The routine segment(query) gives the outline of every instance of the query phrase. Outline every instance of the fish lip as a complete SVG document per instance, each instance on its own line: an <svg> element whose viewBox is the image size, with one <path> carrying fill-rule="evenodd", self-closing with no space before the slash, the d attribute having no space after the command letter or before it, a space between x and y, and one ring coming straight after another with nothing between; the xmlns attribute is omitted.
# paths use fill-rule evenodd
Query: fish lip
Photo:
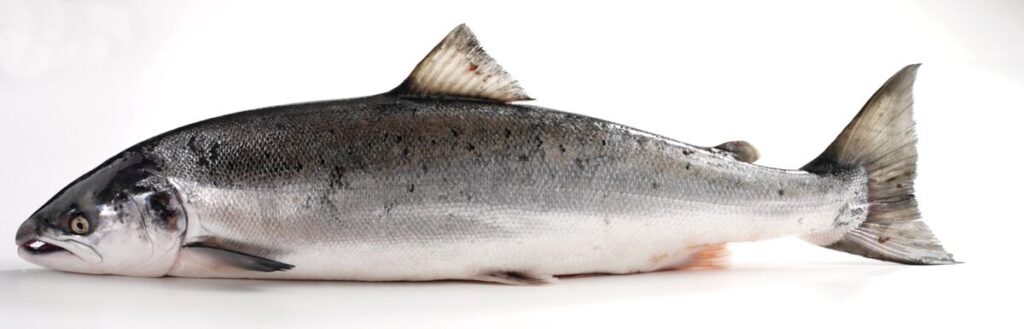
<svg viewBox="0 0 1024 329"><path fill-rule="evenodd" d="M56 240L41 236L36 236L25 240L23 244L19 244L19 254L32 257L39 256L44 257L62 254L68 254L88 263L98 263L102 262L102 257L90 247L74 240ZM53 246L46 248L45 252L39 252L38 247L34 248L32 244L39 242Z"/></svg>
<svg viewBox="0 0 1024 329"><path fill-rule="evenodd" d="M30 255L45 255L62 252L67 253L71 253L67 249L56 244L48 242L38 238L30 238L23 241L18 245L20 250Z"/></svg>

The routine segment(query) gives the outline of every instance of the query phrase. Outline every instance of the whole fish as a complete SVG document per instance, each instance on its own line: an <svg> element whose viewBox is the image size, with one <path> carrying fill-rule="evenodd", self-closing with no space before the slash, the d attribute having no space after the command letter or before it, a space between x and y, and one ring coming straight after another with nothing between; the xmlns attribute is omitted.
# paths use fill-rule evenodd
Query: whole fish
<svg viewBox="0 0 1024 329"><path fill-rule="evenodd" d="M918 65L907 66L886 82L838 137L821 155L797 171L751 165L758 155L751 144L737 140L714 147L694 146L629 127L576 114L508 103L530 99L510 76L484 52L470 30L461 24L443 39L396 89L376 96L280 106L236 113L191 124L152 138L123 151L67 186L26 220L16 234L21 257L42 266L70 272L140 276L355 280L473 280L514 284L552 283L558 276L595 273L617 274L720 265L724 243L796 236L820 246L877 259L909 264L944 264L955 263L921 219L913 192L916 164L912 88Z"/></svg>

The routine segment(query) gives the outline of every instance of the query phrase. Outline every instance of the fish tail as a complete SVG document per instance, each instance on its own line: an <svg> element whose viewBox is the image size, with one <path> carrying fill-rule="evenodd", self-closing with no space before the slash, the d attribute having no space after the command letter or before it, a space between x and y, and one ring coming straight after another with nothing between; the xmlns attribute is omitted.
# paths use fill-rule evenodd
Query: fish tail
<svg viewBox="0 0 1024 329"><path fill-rule="evenodd" d="M938 240L921 218L913 187L916 171L917 150L913 116L913 87L919 63L905 67L888 80L871 98L831 145L817 158L801 169L826 176L862 167L868 177L867 190L868 214L864 222L852 230L846 228L804 236L805 240L828 248L870 258L907 264L931 265L956 263L951 254L945 251Z"/></svg>

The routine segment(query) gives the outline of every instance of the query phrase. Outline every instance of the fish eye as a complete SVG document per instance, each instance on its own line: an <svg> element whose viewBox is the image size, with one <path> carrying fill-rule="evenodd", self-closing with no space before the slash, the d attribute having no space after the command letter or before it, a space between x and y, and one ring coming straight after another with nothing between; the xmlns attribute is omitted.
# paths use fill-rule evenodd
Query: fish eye
<svg viewBox="0 0 1024 329"><path fill-rule="evenodd" d="M89 232L90 225L87 219L82 215L78 215L72 219L68 222L69 228L74 234L83 235Z"/></svg>

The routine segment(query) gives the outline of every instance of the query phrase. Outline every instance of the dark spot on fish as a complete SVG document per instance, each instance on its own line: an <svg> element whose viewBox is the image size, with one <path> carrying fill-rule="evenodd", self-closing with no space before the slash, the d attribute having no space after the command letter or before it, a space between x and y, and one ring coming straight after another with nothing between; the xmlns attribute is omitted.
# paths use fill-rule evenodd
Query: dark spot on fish
<svg viewBox="0 0 1024 329"><path fill-rule="evenodd" d="M785 192L783 189L779 189L777 192L779 196L784 196Z"/></svg>
<svg viewBox="0 0 1024 329"><path fill-rule="evenodd" d="M456 129L451 127L450 132L454 138L458 138L460 134L460 132Z"/></svg>
<svg viewBox="0 0 1024 329"><path fill-rule="evenodd" d="M651 188L654 189L658 189L659 187L659 183L657 182L652 182L651 184Z"/></svg>
<svg viewBox="0 0 1024 329"><path fill-rule="evenodd" d="M197 160L197 164L200 166L205 167L209 165L209 162L207 158L202 156L199 156ZM230 167L227 169L231 170L232 168Z"/></svg>
<svg viewBox="0 0 1024 329"><path fill-rule="evenodd" d="M896 186L898 188L903 188L903 185L901 183L897 183Z"/></svg>
<svg viewBox="0 0 1024 329"><path fill-rule="evenodd" d="M575 158L574 161L575 164L579 170L584 170L585 168L584 160L580 158Z"/></svg>
<svg viewBox="0 0 1024 329"><path fill-rule="evenodd" d="M691 165L690 163L686 163L685 168L685 170L689 170L691 169Z"/></svg>
<svg viewBox="0 0 1024 329"><path fill-rule="evenodd" d="M155 219L155 221L160 227L170 229L177 229L179 220L181 213L174 205L171 195L167 192L160 192L150 195L147 199L147 207L149 211Z"/></svg>
<svg viewBox="0 0 1024 329"><path fill-rule="evenodd" d="M424 173L428 172L428 168L426 164L424 163L425 164L421 164L421 169Z"/></svg>
<svg viewBox="0 0 1024 329"><path fill-rule="evenodd" d="M214 142L210 147L207 153L207 157L210 162L217 162L218 159L220 154L219 149L222 143L218 142Z"/></svg>
<svg viewBox="0 0 1024 329"><path fill-rule="evenodd" d="M319 164L322 166L327 164L323 156L322 155L318 155Z"/></svg>
<svg viewBox="0 0 1024 329"><path fill-rule="evenodd" d="M607 144L606 140L602 139L601 141L601 145L604 146L608 145Z"/></svg>
<svg viewBox="0 0 1024 329"><path fill-rule="evenodd" d="M878 238L878 242L882 244L883 244L890 240L892 238L884 236L879 236Z"/></svg>
<svg viewBox="0 0 1024 329"><path fill-rule="evenodd" d="M345 179L346 169L344 166L339 165L335 165L330 175L329 186L333 188L337 187L346 188L346 189L350 187L349 182Z"/></svg>
<svg viewBox="0 0 1024 329"><path fill-rule="evenodd" d="M518 160L521 161L525 162L529 160L529 156L525 154L518 156Z"/></svg>
<svg viewBox="0 0 1024 329"><path fill-rule="evenodd" d="M565 153L566 151L566 147L565 149L564 145L560 144L558 146L559 150L561 153Z"/></svg>
<svg viewBox="0 0 1024 329"><path fill-rule="evenodd" d="M319 203L330 210L332 212L337 212L337 206L334 200L329 196L331 196L329 192L320 193L318 199Z"/></svg>
<svg viewBox="0 0 1024 329"><path fill-rule="evenodd" d="M307 195L303 200L303 202L299 205L304 209L308 209L312 208L312 204L314 203L313 196L309 195Z"/></svg>
<svg viewBox="0 0 1024 329"><path fill-rule="evenodd" d="M474 198L474 196L470 193L464 190L460 190L458 193L459 196L463 198L468 202L472 202Z"/></svg>
<svg viewBox="0 0 1024 329"><path fill-rule="evenodd" d="M512 135L512 133L510 129L506 128L505 130L504 128L504 133L506 138L510 138Z"/></svg>
<svg viewBox="0 0 1024 329"><path fill-rule="evenodd" d="M410 184L407 190L409 193L413 193L415 190L415 184Z"/></svg>
<svg viewBox="0 0 1024 329"><path fill-rule="evenodd" d="M192 137L191 136L186 144L186 145L191 152L196 153L198 154L200 150L198 146L196 141L198 136L194 135Z"/></svg>
<svg viewBox="0 0 1024 329"><path fill-rule="evenodd" d="M534 139L536 143L535 145L539 148L542 147L543 143L544 143L542 138L539 136L535 136Z"/></svg>
<svg viewBox="0 0 1024 329"><path fill-rule="evenodd" d="M466 143L465 145L465 149L468 151L472 151L476 148L475 147L472 143Z"/></svg>
<svg viewBox="0 0 1024 329"><path fill-rule="evenodd" d="M219 142L215 142L206 147L201 144L207 144L200 140L199 135L193 135L186 144L190 152L195 155L198 165L205 167L216 161L219 157L219 150L220 144Z"/></svg>
<svg viewBox="0 0 1024 329"><path fill-rule="evenodd" d="M691 149L683 149L682 152L685 156L688 156L694 153L695 151Z"/></svg>
<svg viewBox="0 0 1024 329"><path fill-rule="evenodd" d="M834 228L838 228L846 226L850 224L849 221L842 221L842 218L848 209L848 206L843 206L833 220L834 222L833 226Z"/></svg>
<svg viewBox="0 0 1024 329"><path fill-rule="evenodd" d="M294 168L296 172L300 172L304 169L304 165L300 162L295 164Z"/></svg>

